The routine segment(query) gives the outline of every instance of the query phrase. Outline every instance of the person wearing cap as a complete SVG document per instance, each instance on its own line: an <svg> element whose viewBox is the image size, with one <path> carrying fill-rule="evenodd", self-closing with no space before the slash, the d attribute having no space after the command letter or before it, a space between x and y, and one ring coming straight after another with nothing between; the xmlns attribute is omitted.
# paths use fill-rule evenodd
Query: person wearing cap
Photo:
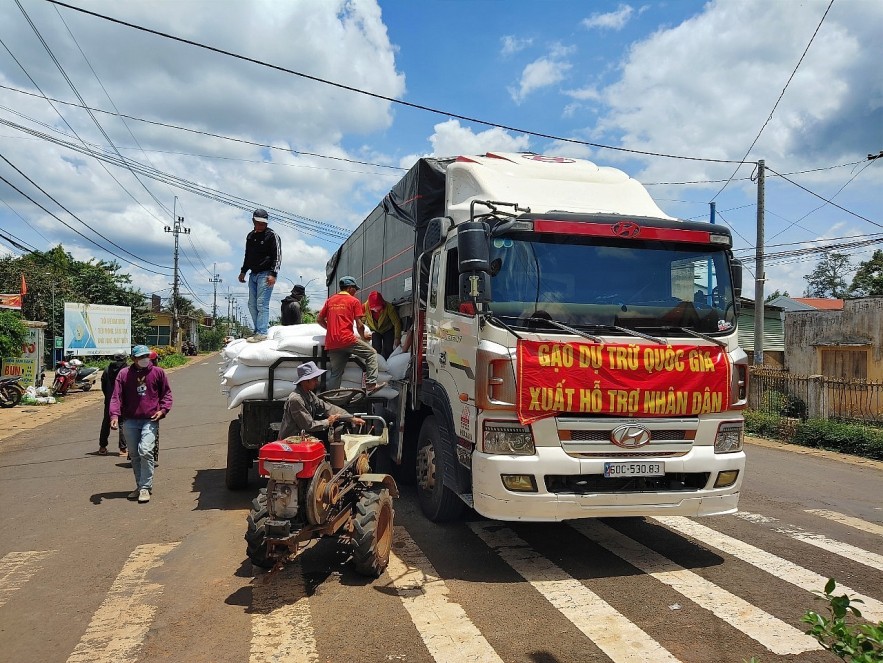
<svg viewBox="0 0 883 663"><path fill-rule="evenodd" d="M279 434L280 440L306 432L315 435L325 433L340 417L351 417L350 413L340 407L321 399L315 392L320 382L320 378L326 371L318 368L314 362L305 362L297 367L297 379L294 383L295 388L286 401ZM366 422L359 417L352 417L351 422L362 425Z"/></svg>
<svg viewBox="0 0 883 663"><path fill-rule="evenodd" d="M339 281L340 292L327 299L317 317L317 322L326 330L325 347L330 359L331 371L328 383L329 390L339 388L347 362L352 355L364 361L366 388L371 393L384 385L377 385L378 367L377 356L372 346L365 342L367 338L364 323L365 316L362 304L354 295L360 288L352 276L344 276ZM353 330L354 323L358 331L358 338Z"/></svg>
<svg viewBox="0 0 883 663"><path fill-rule="evenodd" d="M246 273L251 272L248 278L248 287L249 293L248 306L254 325L254 335L246 339L251 342L266 341L269 324L269 303L281 264L282 255L281 241L277 233L268 227L269 219L268 213L263 209L258 209L253 212L252 220L254 228L247 236L243 263L238 278L239 282L246 283Z"/></svg>
<svg viewBox="0 0 883 663"><path fill-rule="evenodd" d="M104 413L99 436L99 455L107 455L110 435L110 413L109 408L116 378L120 371L126 367L126 352L121 352L113 355L113 359L103 371L101 377L101 387L104 397ZM127 452L125 441L121 431L118 436L119 456L126 456Z"/></svg>
<svg viewBox="0 0 883 663"><path fill-rule="evenodd" d="M372 333L371 339L373 348L387 360L394 349L401 344L402 326L401 321L393 305L385 301L380 292L372 290L364 306L365 324Z"/></svg>
<svg viewBox="0 0 883 663"><path fill-rule="evenodd" d="M118 430L122 418L123 433L128 447L136 482L136 488L128 497L141 503L149 502L153 488L154 470L154 450L159 431L159 420L165 417L171 409L173 402L171 389L166 375L162 368L153 364L150 358L151 349L144 345L135 345L132 351L133 364L121 370L116 379L110 405L111 429Z"/></svg>
<svg viewBox="0 0 883 663"><path fill-rule="evenodd" d="M303 285L298 284L293 287L290 295L284 298L281 305L281 325L285 326L292 325L298 325L302 323L302 309L300 303L305 294L305 289Z"/></svg>

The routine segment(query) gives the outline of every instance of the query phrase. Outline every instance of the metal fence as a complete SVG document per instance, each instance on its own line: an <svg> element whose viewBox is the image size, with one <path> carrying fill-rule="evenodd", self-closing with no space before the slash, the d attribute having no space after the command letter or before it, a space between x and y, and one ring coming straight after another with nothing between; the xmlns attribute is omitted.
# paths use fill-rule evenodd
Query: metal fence
<svg viewBox="0 0 883 663"><path fill-rule="evenodd" d="M883 382L836 379L818 375L802 376L783 371L751 367L750 372L748 405L750 409L776 416L805 420L809 418L828 419L877 424L883 424Z"/></svg>

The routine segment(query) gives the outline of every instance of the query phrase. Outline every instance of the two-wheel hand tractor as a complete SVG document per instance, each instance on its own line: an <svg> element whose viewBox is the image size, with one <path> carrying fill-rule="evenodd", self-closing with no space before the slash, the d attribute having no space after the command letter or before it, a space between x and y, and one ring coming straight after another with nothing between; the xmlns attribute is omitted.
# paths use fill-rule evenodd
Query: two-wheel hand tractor
<svg viewBox="0 0 883 663"><path fill-rule="evenodd" d="M329 431L329 446L317 438L304 434L269 443L260 448L258 459L259 475L268 478L267 488L261 490L248 517L247 554L254 565L278 571L297 552L299 544L322 537L337 536L339 541L349 546L354 567L361 574L376 577L382 574L388 563L392 543L394 514L392 498L399 496L396 484L391 475L371 473L371 457L378 447L388 443L387 424L381 417L362 415L369 429L368 433L343 433L340 427Z"/></svg>

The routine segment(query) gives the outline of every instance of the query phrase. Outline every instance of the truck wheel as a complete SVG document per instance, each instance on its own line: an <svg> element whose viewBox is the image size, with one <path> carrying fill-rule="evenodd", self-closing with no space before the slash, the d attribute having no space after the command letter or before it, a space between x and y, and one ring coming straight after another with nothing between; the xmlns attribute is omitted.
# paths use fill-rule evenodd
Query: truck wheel
<svg viewBox="0 0 883 663"><path fill-rule="evenodd" d="M353 565L357 572L365 576L378 577L382 574L388 565L393 536L393 525L394 513L392 499L387 488L378 490L365 490L358 501L353 521L352 548Z"/></svg>
<svg viewBox="0 0 883 663"><path fill-rule="evenodd" d="M228 430L227 457L225 479L226 487L231 490L239 490L248 487L249 473L253 461L251 451L242 445L241 434L241 424L238 418L230 422Z"/></svg>
<svg viewBox="0 0 883 663"><path fill-rule="evenodd" d="M462 513L464 504L457 494L444 485L443 480L446 458L441 452L441 439L434 415L424 419L419 435L416 465L418 496L421 509L426 517L433 522L443 522L457 519Z"/></svg>
<svg viewBox="0 0 883 663"><path fill-rule="evenodd" d="M266 489L261 489L259 495L252 501L252 508L247 518L247 531L244 537L247 543L246 553L248 557L255 566L266 569L273 568L275 561L267 557L266 540L266 523L268 518L267 499Z"/></svg>

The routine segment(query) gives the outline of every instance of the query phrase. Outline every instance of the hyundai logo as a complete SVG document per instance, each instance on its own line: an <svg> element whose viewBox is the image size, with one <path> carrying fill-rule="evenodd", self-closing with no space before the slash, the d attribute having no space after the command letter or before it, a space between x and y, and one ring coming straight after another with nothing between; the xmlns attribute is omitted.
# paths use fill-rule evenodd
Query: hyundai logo
<svg viewBox="0 0 883 663"><path fill-rule="evenodd" d="M612 443L622 448L631 449L642 447L650 442L651 436L650 432L642 426L630 424L626 424L613 429L610 434L610 439Z"/></svg>
<svg viewBox="0 0 883 663"><path fill-rule="evenodd" d="M613 225L612 230L615 236L626 238L631 238L636 237L642 228L636 223L629 221L622 221Z"/></svg>

